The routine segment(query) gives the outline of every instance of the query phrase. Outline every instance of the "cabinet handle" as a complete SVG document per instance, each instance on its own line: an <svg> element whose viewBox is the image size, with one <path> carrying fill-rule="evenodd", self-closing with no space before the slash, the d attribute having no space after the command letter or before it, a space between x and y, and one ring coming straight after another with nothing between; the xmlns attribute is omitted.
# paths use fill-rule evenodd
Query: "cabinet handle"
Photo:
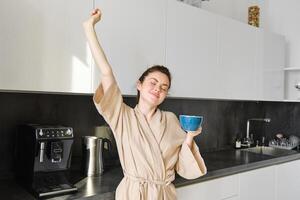
<svg viewBox="0 0 300 200"><path fill-rule="evenodd" d="M295 88L299 90L300 90L300 82L296 83Z"/></svg>

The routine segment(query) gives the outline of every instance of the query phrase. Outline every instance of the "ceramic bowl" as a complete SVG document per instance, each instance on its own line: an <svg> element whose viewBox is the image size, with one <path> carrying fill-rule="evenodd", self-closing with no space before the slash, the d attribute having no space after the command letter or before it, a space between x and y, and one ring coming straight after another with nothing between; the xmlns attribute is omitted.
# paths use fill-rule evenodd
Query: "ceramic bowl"
<svg viewBox="0 0 300 200"><path fill-rule="evenodd" d="M186 115L180 115L179 118L180 123L183 130L188 131L196 131L202 124L203 120L203 116Z"/></svg>

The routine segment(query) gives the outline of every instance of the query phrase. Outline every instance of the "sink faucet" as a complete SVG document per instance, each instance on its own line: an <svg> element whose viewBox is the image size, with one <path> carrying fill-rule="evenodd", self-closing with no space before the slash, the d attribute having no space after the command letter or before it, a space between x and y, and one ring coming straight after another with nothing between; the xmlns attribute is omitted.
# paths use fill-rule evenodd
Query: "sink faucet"
<svg viewBox="0 0 300 200"><path fill-rule="evenodd" d="M253 145L253 142L250 137L249 135L250 125L250 121L262 121L268 123L272 120L269 118L250 118L252 119L248 119L247 122L247 129L245 141L243 142L243 146L248 146L249 148L252 143Z"/></svg>

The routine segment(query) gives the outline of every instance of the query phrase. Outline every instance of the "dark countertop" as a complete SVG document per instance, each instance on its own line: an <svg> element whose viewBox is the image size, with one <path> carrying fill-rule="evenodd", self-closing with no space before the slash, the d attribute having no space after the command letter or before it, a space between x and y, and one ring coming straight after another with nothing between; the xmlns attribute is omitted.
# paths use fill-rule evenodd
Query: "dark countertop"
<svg viewBox="0 0 300 200"><path fill-rule="evenodd" d="M191 180L187 180L181 177L177 176L174 182L176 187L180 187L192 184L214 179L235 174L244 172L260 168L278 164L295 160L300 159L300 152L296 151L291 151L295 153L287 155L281 156L272 156L259 154L238 150L225 150L221 151L203 153L202 155L205 161L208 171L206 175L197 179Z"/></svg>
<svg viewBox="0 0 300 200"><path fill-rule="evenodd" d="M279 156L271 156L259 154L238 150L224 150L222 151L201 153L207 165L208 172L205 176L192 180L187 180L178 176L176 176L174 183L176 187L180 187L213 179L243 172L263 167L269 166L294 160L300 159L300 151L289 155ZM74 176L73 180L78 189L78 193L67 195L51 198L51 200L79 199L92 200L96 199L113 200L115 191L119 183L123 177L123 175L121 167L116 167L105 172L102 176L96 177L86 177L78 180L78 172L72 172ZM2 180L0 183L0 195L1 199L22 200L33 200L34 198L12 180Z"/></svg>

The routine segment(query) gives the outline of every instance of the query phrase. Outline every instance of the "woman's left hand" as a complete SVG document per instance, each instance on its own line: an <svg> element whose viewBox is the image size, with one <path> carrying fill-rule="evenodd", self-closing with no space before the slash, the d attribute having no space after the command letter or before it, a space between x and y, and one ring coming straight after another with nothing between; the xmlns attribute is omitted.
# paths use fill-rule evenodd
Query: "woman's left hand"
<svg viewBox="0 0 300 200"><path fill-rule="evenodd" d="M188 131L186 137L185 141L186 143L189 147L190 148L192 148L192 144L194 140L193 139L194 137L200 134L201 134L202 130L202 127L200 127L195 131Z"/></svg>
<svg viewBox="0 0 300 200"><path fill-rule="evenodd" d="M200 134L201 134L202 130L202 127L200 127L195 131L187 131L188 136L194 137Z"/></svg>

